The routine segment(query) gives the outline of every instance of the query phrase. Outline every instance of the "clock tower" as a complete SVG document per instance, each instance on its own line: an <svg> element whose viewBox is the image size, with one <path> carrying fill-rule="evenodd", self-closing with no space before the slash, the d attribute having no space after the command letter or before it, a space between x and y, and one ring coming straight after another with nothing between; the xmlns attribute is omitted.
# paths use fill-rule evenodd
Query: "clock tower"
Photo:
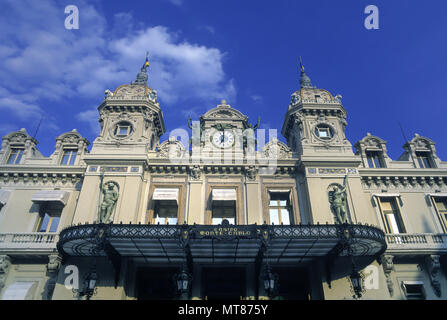
<svg viewBox="0 0 447 320"><path fill-rule="evenodd" d="M243 158L247 151L247 141L251 138L255 139L250 133L248 119L249 118L227 104L225 100L222 100L221 104L209 111L200 117L200 150L202 157L218 158L230 154L233 159ZM199 144L195 143L193 138L193 156L195 151L194 147L198 148ZM199 131L193 129L193 136Z"/></svg>

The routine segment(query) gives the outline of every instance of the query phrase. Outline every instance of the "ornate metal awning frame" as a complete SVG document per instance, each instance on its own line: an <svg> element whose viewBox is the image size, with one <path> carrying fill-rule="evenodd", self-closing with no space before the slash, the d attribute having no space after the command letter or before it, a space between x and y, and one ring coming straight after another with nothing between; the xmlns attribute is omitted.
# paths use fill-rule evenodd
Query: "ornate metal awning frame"
<svg viewBox="0 0 447 320"><path fill-rule="evenodd" d="M344 256L359 257L370 257L370 262L378 258L386 249L385 233L374 226L349 224L331 225L256 225L229 225L225 219L222 225L152 225L130 224L91 224L72 226L65 229L60 233L57 249L65 259L71 256L107 256L113 265L115 272L115 287L118 284L122 257L139 257L147 260L177 264L186 263L191 269L193 262L202 262L226 264L231 263L255 263L258 277L263 263L277 264L284 263L300 265L298 264L318 258L326 260L328 284L331 280L331 269L337 259Z"/></svg>

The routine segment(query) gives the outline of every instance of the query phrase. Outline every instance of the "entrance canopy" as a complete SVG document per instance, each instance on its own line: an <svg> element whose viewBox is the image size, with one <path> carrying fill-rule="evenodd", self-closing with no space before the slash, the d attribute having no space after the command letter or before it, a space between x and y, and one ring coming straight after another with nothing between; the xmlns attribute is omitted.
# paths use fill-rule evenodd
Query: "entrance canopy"
<svg viewBox="0 0 447 320"><path fill-rule="evenodd" d="M187 257L191 262L223 264L252 263L259 262L259 259L266 260L273 264L290 264L297 265L328 256L338 256L371 257L370 262L386 250L385 236L383 231L371 226L361 225L292 225L288 226L258 225L230 225L225 221L220 225L165 225L101 224L73 226L62 231L57 245L59 252L66 256L104 256L113 251L114 256L144 259L147 263L181 263Z"/></svg>

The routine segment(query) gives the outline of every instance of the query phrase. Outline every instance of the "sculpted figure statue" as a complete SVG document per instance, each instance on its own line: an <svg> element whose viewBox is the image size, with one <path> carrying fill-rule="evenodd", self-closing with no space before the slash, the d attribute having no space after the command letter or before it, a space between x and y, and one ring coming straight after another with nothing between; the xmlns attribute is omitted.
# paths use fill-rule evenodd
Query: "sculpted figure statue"
<svg viewBox="0 0 447 320"><path fill-rule="evenodd" d="M338 185L333 185L333 189L329 191L329 201L331 205L331 208L335 216L336 220L336 224L342 224L347 222L347 196L346 192L347 186L347 175L344 179L343 187L342 188Z"/></svg>
<svg viewBox="0 0 447 320"><path fill-rule="evenodd" d="M118 197L118 193L115 189L116 182L110 182L110 181L101 186L101 191L104 196L103 195L103 200L100 206L100 223L108 223L115 207Z"/></svg>

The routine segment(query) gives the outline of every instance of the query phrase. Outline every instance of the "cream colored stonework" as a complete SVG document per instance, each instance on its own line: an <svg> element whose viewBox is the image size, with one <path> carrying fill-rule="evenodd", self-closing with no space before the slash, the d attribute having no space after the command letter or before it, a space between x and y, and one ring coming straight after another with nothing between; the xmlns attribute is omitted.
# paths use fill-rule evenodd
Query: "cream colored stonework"
<svg viewBox="0 0 447 320"><path fill-rule="evenodd" d="M189 148L174 137L159 142L165 130L162 109L157 100L156 91L142 84L122 85L113 92L109 91L98 109L100 132L88 152L89 142L74 130L61 135L56 139L55 152L49 157L42 156L37 149L37 141L21 130L3 137L0 155L0 191L5 192L0 211L0 298L12 284L18 281L35 281L36 285L26 298L65 300L78 299L74 292L65 286L67 265L75 265L80 271L80 283L92 264L92 258L64 257L60 265L49 258L57 252L58 232L72 225L97 223L101 201L100 184L113 180L119 187L119 195L112 217L113 224L147 224L153 221L155 202L152 198L155 188L175 188L179 190L178 205L178 224L211 224L213 187L236 189L236 220L238 225L270 223L268 207L272 190L288 193L294 224L335 224L328 197L328 187L335 183L342 185L347 174L347 195L348 219L350 223L372 225L388 232L378 198L392 196L397 202L406 234L388 235L387 264L371 263L377 272L376 288L365 290L362 299L407 299L402 284L406 281L421 281L427 299L445 299L447 294L446 262L447 238L444 225L433 202L433 197L447 197L447 163L437 157L433 141L417 135L404 146L404 153L398 161L387 157L386 141L369 134L355 144L356 154L345 135L347 113L340 100L323 89L304 88L294 93L289 108L284 109L284 124L282 130L286 143L273 139L262 148L252 152L244 137L250 139L250 125L247 117L224 101L198 119L195 127L204 135ZM99 279L97 291L92 299L137 299L137 270L145 266L144 259L122 258L118 285L115 289L115 274L109 260L102 256L97 261ZM303 267L308 273L308 299L352 299L349 278L327 279L324 261L316 259ZM68 202L59 208L60 221L56 232L36 232L45 204L31 201L34 193L43 190L63 190L69 193ZM246 265L246 299L267 298L261 280L252 278L254 265ZM213 136L224 127L235 135L235 143L224 150L213 144ZM194 280L190 299L203 299L201 273L206 266L194 264L192 272ZM65 149L78 150L74 165L61 165L62 156ZM372 150L382 157L383 168L369 168L367 156ZM424 152L431 158L432 168L421 168L417 160L419 152ZM8 164L11 151L18 148L25 150L18 164ZM317 137L318 128L329 128L330 138ZM436 295L433 283L439 283L440 295ZM119 126L129 134L119 136Z"/></svg>

